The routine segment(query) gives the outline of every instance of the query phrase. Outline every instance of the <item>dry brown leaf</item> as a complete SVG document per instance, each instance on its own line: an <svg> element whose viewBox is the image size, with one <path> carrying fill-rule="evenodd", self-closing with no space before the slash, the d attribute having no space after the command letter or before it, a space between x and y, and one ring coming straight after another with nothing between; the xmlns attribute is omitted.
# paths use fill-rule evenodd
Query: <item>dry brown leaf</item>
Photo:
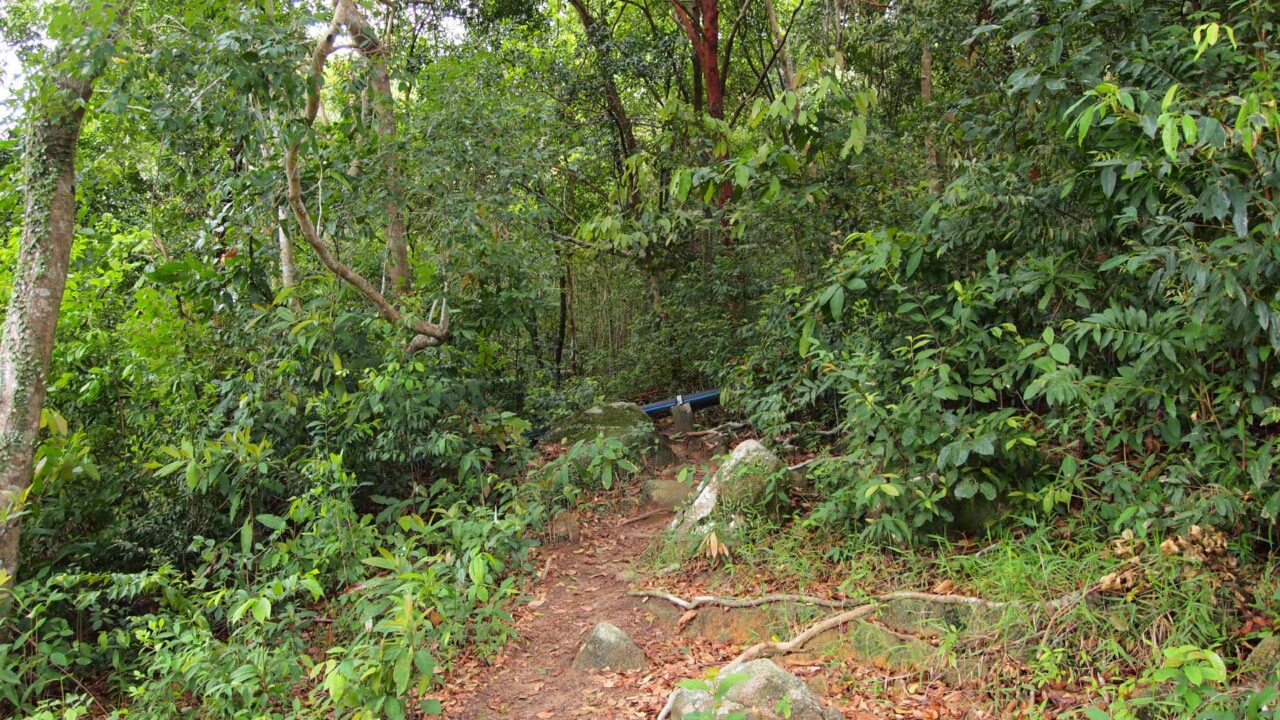
<svg viewBox="0 0 1280 720"><path fill-rule="evenodd" d="M696 609L689 610L682 614L676 624L676 631L677 633L681 631L691 622L695 619L698 613Z"/></svg>

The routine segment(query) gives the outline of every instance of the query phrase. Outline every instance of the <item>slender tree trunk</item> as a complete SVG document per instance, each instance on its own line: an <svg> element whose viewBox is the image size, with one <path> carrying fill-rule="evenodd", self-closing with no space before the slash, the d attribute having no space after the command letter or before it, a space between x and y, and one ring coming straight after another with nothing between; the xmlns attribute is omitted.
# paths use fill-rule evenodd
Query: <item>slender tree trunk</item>
<svg viewBox="0 0 1280 720"><path fill-rule="evenodd" d="M281 288L294 292L296 286L296 263L292 242L285 229L286 220L288 215L285 205L277 205L277 237L281 277ZM290 306L296 311L301 310L301 301L296 295L290 298Z"/></svg>
<svg viewBox="0 0 1280 720"><path fill-rule="evenodd" d="M700 115L703 111L704 107L703 77L700 60L696 51L694 51L692 57L692 92L693 98L692 105L695 113Z"/></svg>
<svg viewBox="0 0 1280 720"><path fill-rule="evenodd" d="M0 336L0 582L11 583L18 573L19 520L11 515L20 511L32 478L33 462L59 312L66 281L75 221L75 155L86 105L92 93L93 78L75 79L63 76L53 81L49 98L41 102L27 137L24 167L25 202L23 227L9 304Z"/></svg>
<svg viewBox="0 0 1280 720"><path fill-rule="evenodd" d="M575 308L575 280L571 262L566 261L565 270L566 284L568 337L570 374L576 376L580 374L577 327Z"/></svg>
<svg viewBox="0 0 1280 720"><path fill-rule="evenodd" d="M600 26L592 15L584 0L570 0L577 13L585 31L588 41L600 56L600 65L599 72L605 95L606 111L616 128L624 161L636 154L637 146L632 122L623 103L610 67L609 58L610 52L606 39L606 30ZM627 174L624 167L620 170L625 177L628 186L627 199L627 207L635 207L639 200L635 178Z"/></svg>
<svg viewBox="0 0 1280 720"><path fill-rule="evenodd" d="M795 72L785 46L786 36L778 21L773 0L765 0L765 7L774 41L778 48L778 62L785 90L794 92L796 88L796 81Z"/></svg>
<svg viewBox="0 0 1280 720"><path fill-rule="evenodd" d="M941 185L938 155L934 142L931 123L930 127L926 128L925 143L929 173L929 184L930 192L935 195L941 192ZM932 89L932 57L930 41L927 37L922 45L921 64L921 96L926 106L931 105L933 96Z"/></svg>
<svg viewBox="0 0 1280 720"><path fill-rule="evenodd" d="M568 293L567 282L568 272L567 264L562 266L561 273L558 280L559 298L559 310L557 336L554 361L554 383L557 388L561 386L563 374L563 358L566 341L568 309Z"/></svg>

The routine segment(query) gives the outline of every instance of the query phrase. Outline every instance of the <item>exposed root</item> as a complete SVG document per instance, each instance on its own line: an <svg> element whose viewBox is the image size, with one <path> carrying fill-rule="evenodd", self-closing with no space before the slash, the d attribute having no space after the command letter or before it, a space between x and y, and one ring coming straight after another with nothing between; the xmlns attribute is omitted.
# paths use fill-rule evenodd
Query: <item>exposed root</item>
<svg viewBox="0 0 1280 720"><path fill-rule="evenodd" d="M635 517L623 520L617 523L617 526L620 527L628 525L648 519L655 516L670 512L665 509L658 509L640 515Z"/></svg>
<svg viewBox="0 0 1280 720"><path fill-rule="evenodd" d="M846 459L848 456L816 456L807 460L788 466L788 471L794 472L805 468L813 464L825 462L832 462Z"/></svg>
<svg viewBox="0 0 1280 720"><path fill-rule="evenodd" d="M729 665L738 665L757 658L780 654L786 654L801 648L812 639L824 632L869 615L877 610L881 604L872 602L862 605L848 611L836 614L814 624L788 641L768 642L757 643L738 655Z"/></svg>
<svg viewBox="0 0 1280 720"><path fill-rule="evenodd" d="M737 422L728 422L716 427L699 431L695 431L679 434L679 437L686 438L701 437L711 435L723 435L733 431L747 427L747 423Z"/></svg>
<svg viewBox="0 0 1280 720"><path fill-rule="evenodd" d="M685 600L666 592L651 590L643 590L627 593L636 597L650 597L664 600L685 610L694 610L702 607L715 606L730 608L748 608L777 603L786 602L814 605L831 608L844 608L853 606L861 601L827 599L806 595L784 594L772 594L756 598L743 599L714 596L695 596L689 600Z"/></svg>
<svg viewBox="0 0 1280 720"><path fill-rule="evenodd" d="M657 717L657 720L666 720L673 708L679 690L677 689L670 694L667 701Z"/></svg>
<svg viewBox="0 0 1280 720"><path fill-rule="evenodd" d="M992 601L977 597L906 591L899 591L883 594L874 599L818 621L787 641L763 642L751 646L734 658L726 667L737 665L759 658L789 653L800 650L810 641L825 632L873 614L885 603L897 600L917 600L947 604L968 605L991 609L1016 608L1032 609L1037 608L1053 611L1055 619L1098 590L1098 584L1094 583L1082 590L1072 592L1048 602ZM645 590L629 592L633 596L663 599L690 612L702 607L713 606L732 608L745 608L780 602L794 602L836 608L851 607L855 601L827 599L804 595L774 594L748 599L712 596L696 596L688 600L661 591ZM656 720L666 720L674 705L678 690L672 692Z"/></svg>
<svg viewBox="0 0 1280 720"><path fill-rule="evenodd" d="M747 608L783 602L797 603L838 609L852 607L863 602L856 600L840 600L793 594L771 594L755 598L739 598L702 595L686 600L666 592L654 590L636 590L628 594L637 597L650 597L665 600L685 610L690 610L710 606L733 608ZM993 609L1015 607L1034 608L1038 607L1056 611L1069 609L1097 590L1097 584L1081 590L1072 592L1047 602L1008 601L993 601L970 596L937 594L924 592L896 591L877 596L872 602L883 603L898 600L918 600L943 604L967 605Z"/></svg>

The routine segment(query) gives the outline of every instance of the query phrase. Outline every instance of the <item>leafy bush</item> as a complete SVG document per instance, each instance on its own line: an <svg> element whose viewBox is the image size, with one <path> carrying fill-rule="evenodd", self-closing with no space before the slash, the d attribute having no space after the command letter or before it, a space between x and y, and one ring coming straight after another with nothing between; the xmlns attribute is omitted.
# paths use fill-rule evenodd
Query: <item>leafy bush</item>
<svg viewBox="0 0 1280 720"><path fill-rule="evenodd" d="M871 518L864 531L906 543L956 519L974 500L1021 505L1045 514L1082 501L1100 501L1101 517L1123 526L1184 527L1194 523L1266 529L1280 511L1280 490L1271 471L1275 456L1272 353L1280 347L1276 311L1268 299L1280 290L1280 265L1268 248L1278 229L1270 167L1274 152L1274 88L1264 80L1273 60L1247 51L1267 22L1251 6L1203 7L1187 19L1169 6L1114 0L1080 6L1071 3L1001 4L1004 16L986 32L999 31L1020 67L1009 73L1007 88L1020 110L1006 122L983 122L1002 113L1003 92L972 102L957 126L983 159L962 171L912 230L884 229L850 234L820 282L777 289L755 329L756 345L730 378L753 422L776 435L791 432L808 418L837 423L847 436L848 462L830 465L823 487L830 495L828 512L851 521Z"/></svg>
<svg viewBox="0 0 1280 720"><path fill-rule="evenodd" d="M190 548L203 562L188 576L167 567L139 574L63 573L19 584L9 600L18 610L0 629L7 642L0 646L3 701L17 708L31 708L48 693L69 697L87 672L110 671L129 700L129 717L170 717L194 710L207 717L329 717L334 711L349 717L404 717L412 713L406 703L436 683L438 667L461 648L497 649L511 632L503 604L517 592L515 570L521 562L526 525L517 513L457 505L425 519L414 511L412 500L399 501L384 511L398 518L391 533L377 530L371 516L357 514L352 505L353 478L333 456L314 491L294 499L284 515L260 514L240 529L238 551L199 537ZM438 712L438 705L423 700L421 709Z"/></svg>

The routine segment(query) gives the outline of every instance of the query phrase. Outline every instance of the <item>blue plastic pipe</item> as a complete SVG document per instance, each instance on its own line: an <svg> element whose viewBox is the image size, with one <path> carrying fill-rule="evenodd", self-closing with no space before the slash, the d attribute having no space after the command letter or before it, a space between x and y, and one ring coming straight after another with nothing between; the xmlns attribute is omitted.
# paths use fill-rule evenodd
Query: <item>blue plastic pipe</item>
<svg viewBox="0 0 1280 720"><path fill-rule="evenodd" d="M676 395L675 397L641 406L642 410L651 417L661 417L669 414L676 405L687 403L695 410L716 406L720 404L720 389L715 389L687 395ZM534 443L549 430L548 426L525 432L527 436Z"/></svg>
<svg viewBox="0 0 1280 720"><path fill-rule="evenodd" d="M642 410L652 417L660 417L670 414L671 410L677 405L685 403L689 404L694 411L719 405L720 401L720 389L713 389L687 395L676 395L675 397L642 406Z"/></svg>

